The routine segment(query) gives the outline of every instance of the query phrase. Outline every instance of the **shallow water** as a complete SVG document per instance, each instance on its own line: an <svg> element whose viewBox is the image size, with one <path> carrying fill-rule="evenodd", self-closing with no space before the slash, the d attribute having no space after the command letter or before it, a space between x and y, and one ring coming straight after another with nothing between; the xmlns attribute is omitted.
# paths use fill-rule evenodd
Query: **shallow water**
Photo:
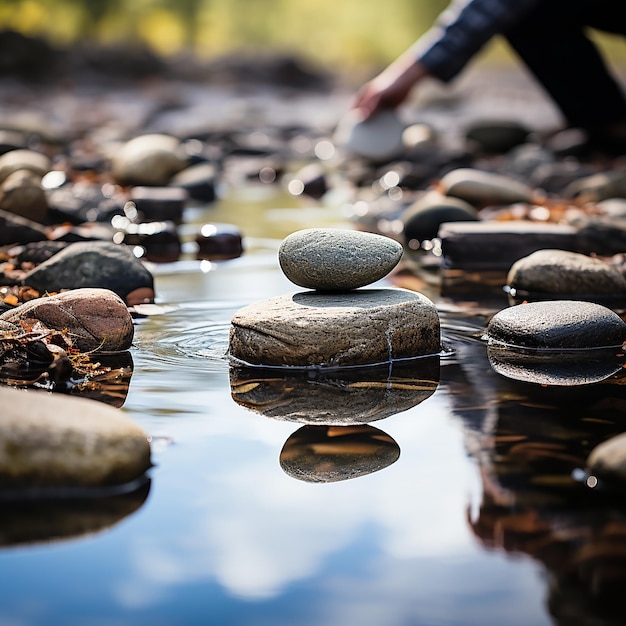
<svg viewBox="0 0 626 626"><path fill-rule="evenodd" d="M226 221L255 224L242 259L213 264L189 261L155 267L158 307L138 320L132 354L134 369L123 410L152 436L154 466L146 483L133 493L91 501L3 504L0 519L0 625L166 624L311 625L329 624L460 626L622 623L620 590L626 577L626 511L621 507L622 495L587 487L583 461L592 446L623 429L625 399L620 384L554 389L512 381L492 371L481 335L491 309L448 302L440 304L446 353L426 376L394 367L390 379L370 377L362 386L345 384L346 399L336 412L347 414L355 402L366 402L382 388L397 411L364 429L344 426L315 431L298 476L286 469L297 455L292 444L311 435L300 423L263 415L263 401L253 409L234 400L260 383L258 379L234 393L226 354L230 317L241 306L261 298L297 290L279 271L275 252L281 237L300 227L344 223L340 207L308 207L278 194L232 198L211 209L189 211L187 222ZM292 380L283 388L275 375L269 386L275 406L311 401ZM385 463L367 462L372 442L393 452ZM343 385L329 385L341 397ZM315 402L324 402L324 385L318 395Z"/></svg>

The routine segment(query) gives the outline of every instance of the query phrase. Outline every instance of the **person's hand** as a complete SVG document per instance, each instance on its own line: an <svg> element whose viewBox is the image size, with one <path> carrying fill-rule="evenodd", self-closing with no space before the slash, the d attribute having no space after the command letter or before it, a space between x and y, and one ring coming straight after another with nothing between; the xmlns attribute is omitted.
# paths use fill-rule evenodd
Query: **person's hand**
<svg viewBox="0 0 626 626"><path fill-rule="evenodd" d="M395 61L373 79L365 84L357 93L352 104L352 108L357 110L364 119L368 119L383 109L394 109L404 102L415 85L428 74L425 68L417 61L406 54Z"/></svg>

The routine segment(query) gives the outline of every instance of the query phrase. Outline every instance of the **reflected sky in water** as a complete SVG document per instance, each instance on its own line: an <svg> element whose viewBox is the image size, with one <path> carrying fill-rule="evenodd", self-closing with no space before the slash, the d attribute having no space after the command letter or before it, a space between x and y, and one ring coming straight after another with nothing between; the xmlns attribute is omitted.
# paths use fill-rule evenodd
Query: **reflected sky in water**
<svg viewBox="0 0 626 626"><path fill-rule="evenodd" d="M236 404L230 396L228 362L218 354L227 343L228 321L236 307L232 302L222 306L187 303L140 321L133 351L135 370L124 410L153 436L154 463L150 492L144 505L112 526L68 540L0 550L0 571L2 578L0 624L299 624L422 624L427 625L548 624L542 568L529 558L481 549L468 522L480 511L481 485L478 467L466 452L463 431L450 406L446 390L441 388L420 404L375 424L398 444L401 454L395 463L376 472L350 480L316 485L291 478L280 467L279 456L284 443L301 425L267 418ZM264 282L283 290L282 278L273 277ZM201 356L213 346L214 358Z"/></svg>

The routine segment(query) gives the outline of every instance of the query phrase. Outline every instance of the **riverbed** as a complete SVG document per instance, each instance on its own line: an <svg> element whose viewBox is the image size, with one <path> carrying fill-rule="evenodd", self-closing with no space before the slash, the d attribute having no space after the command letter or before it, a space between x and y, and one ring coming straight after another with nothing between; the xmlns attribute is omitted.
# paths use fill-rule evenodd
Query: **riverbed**
<svg viewBox="0 0 626 626"><path fill-rule="evenodd" d="M233 171L215 204L186 208L183 234L204 223L234 223L244 233L244 255L228 261L200 261L189 255L174 263L154 264L156 303L137 316L130 381L121 409L150 434L154 464L146 481L127 493L79 501L2 503L0 625L170 625L205 624L317 626L331 624L461 626L622 623L621 591L626 574L626 517L622 495L593 489L585 481L584 462L592 446L623 430L624 389L615 379L592 387L548 388L503 378L490 367L482 334L489 316L498 309L494 302L439 300L435 289L428 292L440 307L444 350L436 362L363 375L361 388L403 393L396 411L353 431L312 426L265 415L263 401L253 409L241 399L248 386L236 387L227 353L230 318L237 309L255 300L299 290L281 274L276 255L282 236L309 226L350 226L349 202L339 186L321 202L290 194L283 186L247 182ZM296 107L293 97L272 98L268 109L266 96L185 89L183 108L163 109L163 84L144 90L140 106L124 93L100 95L99 108L86 109L87 100L68 93L66 110L56 100L59 123L101 121L103 112L120 123L157 131L188 132L206 116L235 114L267 128L276 117L295 126L305 117L324 140L349 98L348 92L310 95ZM250 385L269 384L279 402L304 402L311 383L330 391L359 389L353 379L294 382L275 375L252 378ZM338 458L340 479L327 480L324 466L305 458L298 474L287 461L294 442L313 436L308 455ZM522 88L514 94L499 91L503 105L514 100L522 113L548 126L558 121L547 103L533 93L534 110L523 104L529 93ZM358 464L353 451L368 451L373 439L394 451L386 464ZM445 118L445 107L424 108L433 124ZM158 104L159 116L145 104L152 96ZM393 276L375 286L396 286ZM348 447L336 446L343 435Z"/></svg>

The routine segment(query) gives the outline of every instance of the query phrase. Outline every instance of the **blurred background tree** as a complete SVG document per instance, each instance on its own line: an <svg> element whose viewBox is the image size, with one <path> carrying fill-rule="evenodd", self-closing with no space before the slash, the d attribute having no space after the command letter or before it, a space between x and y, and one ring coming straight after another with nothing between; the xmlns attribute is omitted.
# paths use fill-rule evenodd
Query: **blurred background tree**
<svg viewBox="0 0 626 626"><path fill-rule="evenodd" d="M280 50L302 54L321 64L351 66L382 66L411 44L431 23L434 18L447 4L447 0L387 0L383 3L373 0L136 0L130 3L120 0L3 0L0 4L0 29L12 29L31 36L42 36L58 46L81 40L108 43L130 41L144 43L157 53L168 55L186 51L205 58L238 50Z"/></svg>

